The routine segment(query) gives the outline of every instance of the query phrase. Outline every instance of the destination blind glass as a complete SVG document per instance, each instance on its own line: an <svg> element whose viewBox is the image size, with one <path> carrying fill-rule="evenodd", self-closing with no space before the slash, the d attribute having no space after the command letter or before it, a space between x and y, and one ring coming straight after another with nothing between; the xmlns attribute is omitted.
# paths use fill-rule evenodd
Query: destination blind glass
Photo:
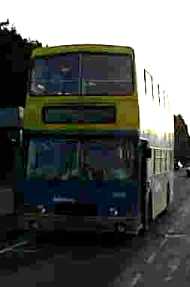
<svg viewBox="0 0 190 287"><path fill-rule="evenodd" d="M43 119L45 123L113 123L116 121L116 117L115 108L114 106L78 106L65 106L63 107L45 107L43 110Z"/></svg>

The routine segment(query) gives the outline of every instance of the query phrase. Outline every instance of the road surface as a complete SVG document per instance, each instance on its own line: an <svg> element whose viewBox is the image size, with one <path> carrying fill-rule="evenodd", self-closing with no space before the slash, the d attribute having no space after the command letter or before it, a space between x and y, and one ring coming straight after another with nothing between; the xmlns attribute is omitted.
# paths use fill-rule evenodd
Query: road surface
<svg viewBox="0 0 190 287"><path fill-rule="evenodd" d="M73 287L77 286L88 287L104 287L111 286L115 287L166 286L190 286L190 179L185 176L184 170L180 170L175 173L175 200L170 212L159 217L147 234L133 238L128 237L127 239L118 243L114 243L109 237L102 241L93 234L88 234L84 240L83 234L74 234L65 237L61 234L48 236L44 238L38 239L37 243L32 243L30 236L25 235L20 237L14 243L7 242L1 247L0 254L0 286L7 287L13 286L42 287L58 286Z"/></svg>

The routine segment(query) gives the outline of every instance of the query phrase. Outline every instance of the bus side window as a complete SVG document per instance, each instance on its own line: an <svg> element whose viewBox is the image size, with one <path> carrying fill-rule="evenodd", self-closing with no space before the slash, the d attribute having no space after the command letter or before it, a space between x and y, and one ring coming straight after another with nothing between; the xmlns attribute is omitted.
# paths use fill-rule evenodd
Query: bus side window
<svg viewBox="0 0 190 287"><path fill-rule="evenodd" d="M168 170L170 170L171 166L171 151L168 151Z"/></svg>
<svg viewBox="0 0 190 287"><path fill-rule="evenodd" d="M151 172L153 176L154 173L154 150L152 147L151 151L152 155L151 160Z"/></svg>
<svg viewBox="0 0 190 287"><path fill-rule="evenodd" d="M159 171L161 174L162 170L162 150L159 150L159 160L160 158L159 167Z"/></svg>
<svg viewBox="0 0 190 287"><path fill-rule="evenodd" d="M159 174L160 172L160 160L161 162L160 154L160 150L158 149L154 150L156 151L156 157L155 155L156 163L156 174Z"/></svg>
<svg viewBox="0 0 190 287"><path fill-rule="evenodd" d="M170 153L170 158L169 169L172 170L173 168L173 154L171 150Z"/></svg>
<svg viewBox="0 0 190 287"><path fill-rule="evenodd" d="M153 77L151 75L151 84L152 94L151 92L152 96L152 99L154 99L154 86Z"/></svg>
<svg viewBox="0 0 190 287"><path fill-rule="evenodd" d="M156 149L153 149L153 174L156 174Z"/></svg>
<svg viewBox="0 0 190 287"><path fill-rule="evenodd" d="M165 169L164 160L164 156L165 156L164 152L166 152L164 150L160 150L160 172L163 173Z"/></svg>
<svg viewBox="0 0 190 287"><path fill-rule="evenodd" d="M168 152L169 151L165 150L165 158L164 156L165 162L165 171L169 170L167 168L167 158Z"/></svg>
<svg viewBox="0 0 190 287"><path fill-rule="evenodd" d="M144 68L144 82L145 94L147 94L147 89L146 76L146 70Z"/></svg>
<svg viewBox="0 0 190 287"><path fill-rule="evenodd" d="M153 82L152 84L153 79L150 73L145 70L146 82L146 92L147 96L151 99L153 96Z"/></svg>
<svg viewBox="0 0 190 287"><path fill-rule="evenodd" d="M163 168L162 161L162 151L160 148L159 153L159 165L160 169L159 167L159 172L162 173L162 166Z"/></svg>
<svg viewBox="0 0 190 287"><path fill-rule="evenodd" d="M158 164L157 153L157 149L154 150L155 153L154 154L155 168L155 176L158 172Z"/></svg>
<svg viewBox="0 0 190 287"><path fill-rule="evenodd" d="M158 97L159 107L160 105L160 87L158 83L157 87Z"/></svg>
<svg viewBox="0 0 190 287"><path fill-rule="evenodd" d="M161 151L163 152L163 162L162 160L163 164L163 167L162 171L165 172L166 170L166 150Z"/></svg>

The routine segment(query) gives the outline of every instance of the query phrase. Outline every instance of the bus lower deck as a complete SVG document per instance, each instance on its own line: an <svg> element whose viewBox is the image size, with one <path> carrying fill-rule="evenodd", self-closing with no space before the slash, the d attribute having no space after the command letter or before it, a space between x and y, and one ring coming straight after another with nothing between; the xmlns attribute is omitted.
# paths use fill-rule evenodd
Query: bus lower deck
<svg viewBox="0 0 190 287"><path fill-rule="evenodd" d="M26 227L32 225L40 228L53 229L51 228L73 229L105 229L112 230L123 227L131 232L137 230L140 223L139 218L140 210L140 187L138 183L138 166L136 154L137 152L137 138L105 136L77 136L73 137L59 136L49 136L28 137L25 144L26 156L25 168L26 170L25 178L18 183L17 189L23 196L23 203Z"/></svg>

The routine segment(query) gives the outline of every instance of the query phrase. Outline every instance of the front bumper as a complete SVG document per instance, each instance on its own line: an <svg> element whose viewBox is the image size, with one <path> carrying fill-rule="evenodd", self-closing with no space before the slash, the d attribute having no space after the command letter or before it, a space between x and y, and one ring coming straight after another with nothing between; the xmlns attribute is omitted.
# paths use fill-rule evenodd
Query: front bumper
<svg viewBox="0 0 190 287"><path fill-rule="evenodd" d="M140 220L137 218L115 217L91 216L74 216L62 215L48 214L38 215L30 214L26 214L23 216L19 216L18 220L19 226L27 230L34 228L40 231L46 230L51 231L55 230L78 231L88 231L105 232L107 231L112 232L117 230L119 225L121 231L123 229L126 233L133 234L137 234L142 227Z"/></svg>

